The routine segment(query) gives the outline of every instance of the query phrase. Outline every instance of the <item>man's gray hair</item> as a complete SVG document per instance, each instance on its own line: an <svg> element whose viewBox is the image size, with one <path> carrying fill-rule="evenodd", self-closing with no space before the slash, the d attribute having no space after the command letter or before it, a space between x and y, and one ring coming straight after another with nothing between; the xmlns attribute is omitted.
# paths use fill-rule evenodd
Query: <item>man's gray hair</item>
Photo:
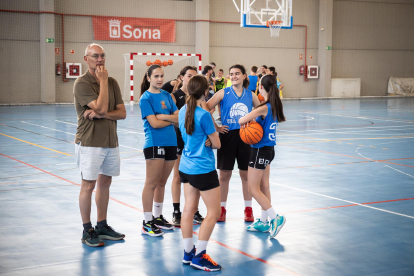
<svg viewBox="0 0 414 276"><path fill-rule="evenodd" d="M97 46L101 48L103 50L104 50L102 46L96 43L92 43L88 45L85 50L85 56L87 56L88 52L93 46Z"/></svg>

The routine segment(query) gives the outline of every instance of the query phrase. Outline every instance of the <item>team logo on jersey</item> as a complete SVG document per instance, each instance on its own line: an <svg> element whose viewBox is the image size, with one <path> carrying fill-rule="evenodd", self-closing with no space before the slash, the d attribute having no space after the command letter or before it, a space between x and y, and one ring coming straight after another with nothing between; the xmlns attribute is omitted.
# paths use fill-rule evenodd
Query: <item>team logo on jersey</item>
<svg viewBox="0 0 414 276"><path fill-rule="evenodd" d="M230 119L227 119L227 123L229 124L234 123L238 123L239 119L244 116L248 114L248 108L245 104L241 103L236 103L231 107L230 112Z"/></svg>
<svg viewBox="0 0 414 276"><path fill-rule="evenodd" d="M161 101L162 110L163 109L167 109L167 104L166 106L165 101Z"/></svg>

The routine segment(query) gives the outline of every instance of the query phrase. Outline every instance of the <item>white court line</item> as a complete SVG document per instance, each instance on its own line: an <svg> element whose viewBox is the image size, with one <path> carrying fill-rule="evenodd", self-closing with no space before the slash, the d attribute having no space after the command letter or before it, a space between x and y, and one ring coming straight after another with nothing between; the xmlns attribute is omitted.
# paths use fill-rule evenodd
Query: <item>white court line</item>
<svg viewBox="0 0 414 276"><path fill-rule="evenodd" d="M121 132L128 133L142 134L145 135L145 133L140 132L130 131L130 130L118 127L117 128L118 131L121 130ZM57 120L54 121L66 124L73 125L77 127L78 125L73 123Z"/></svg>
<svg viewBox="0 0 414 276"><path fill-rule="evenodd" d="M66 132L51 128L35 124L26 122L24 121L20 121L23 123L24 123L32 125L39 127L48 129L67 134L75 136L76 134ZM121 147L128 148L128 149L132 149L140 151L142 151L142 149L139 149L127 146L122 145L118 145ZM59 121L59 122L68 123L66 124L71 124L73 123L62 122L64 121ZM58 121L58 120L56 120L54 121Z"/></svg>
<svg viewBox="0 0 414 276"><path fill-rule="evenodd" d="M295 132L300 132L298 133L305 132L318 132L330 130L339 130L337 129L344 130L351 130L353 129L358 130L362 130L361 127L356 127L358 128L329 128L318 130L285 130L282 128L278 128L278 131ZM390 126L372 127L365 127L362 129L376 129L378 128L382 130L386 130L392 128L404 128L406 127L410 129L413 126L409 125L405 125L403 126Z"/></svg>
<svg viewBox="0 0 414 276"><path fill-rule="evenodd" d="M350 116L342 115L341 115L323 114L316 113L316 114L321 115L333 116L340 117L348 118L359 119L369 120L376 121L381 121L394 122L398 122L410 124L414 124L414 122L409 121L405 120L397 120L399 119L390 120L377 118L363 117ZM314 114L314 112L304 112L302 113L307 113Z"/></svg>
<svg viewBox="0 0 414 276"><path fill-rule="evenodd" d="M395 168L388 165L385 165L385 166L394 170L408 176L412 178L414 178L414 176L411 175L407 173L401 171ZM381 163L374 160L362 155L362 154L357 151L360 149L364 147L359 147L356 149L356 153L362 157L368 160L373 161L376 163Z"/></svg>
<svg viewBox="0 0 414 276"><path fill-rule="evenodd" d="M307 117L311 119L296 120L288 120L285 122L298 121L308 121L316 119L315 118L310 116L300 115L297 116L302 117Z"/></svg>
<svg viewBox="0 0 414 276"><path fill-rule="evenodd" d="M357 205L363 207L372 209L380 211L397 215L414 219L414 217L403 214L390 211L383 209L378 208L367 205L362 204L355 202L334 197L318 193L317 193L302 189L284 185L275 183L269 181L269 183L273 185L280 186L291 189L316 195L345 202ZM240 175L236 172L233 172L233 174L235 174Z"/></svg>

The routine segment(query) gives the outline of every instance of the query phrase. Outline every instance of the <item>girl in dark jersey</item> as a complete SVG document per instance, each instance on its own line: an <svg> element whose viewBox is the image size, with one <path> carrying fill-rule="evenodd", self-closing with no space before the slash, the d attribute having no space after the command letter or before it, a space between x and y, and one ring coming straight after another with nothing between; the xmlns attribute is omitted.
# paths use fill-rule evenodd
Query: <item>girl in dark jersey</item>
<svg viewBox="0 0 414 276"><path fill-rule="evenodd" d="M285 217L277 215L271 204L271 198L269 185L270 165L275 155L274 147L276 144L276 129L279 122L284 122L285 118L283 111L283 106L280 98L276 80L273 75L265 75L260 79L259 86L259 91L265 100L261 105L240 119L239 122L242 128L247 124L254 120L262 126L263 130L263 138L257 143L251 146L252 148L248 171L248 184L249 190L252 195L257 201L262 208L262 216L246 228L250 231L270 232L270 238L274 238L286 222ZM270 220L268 223L268 216Z"/></svg>
<svg viewBox="0 0 414 276"><path fill-rule="evenodd" d="M184 147L184 142L179 128L175 127L176 134L177 138L177 159L175 162L173 172L172 189L173 204L174 208L172 224L176 226L180 226L181 217L180 206L181 184L179 172L178 170L181 158L182 151ZM182 87L171 94L172 98L176 105L179 110L185 105L188 95L187 86L188 82L192 76L197 75L197 69L192 66L185 66L180 72L179 79L182 84ZM194 222L198 223L202 222L204 218L197 211L194 216Z"/></svg>
<svg viewBox="0 0 414 276"><path fill-rule="evenodd" d="M237 64L230 67L230 78L233 85L217 92L207 103L209 111L220 103L222 127L216 127L220 135L221 147L217 152L217 167L220 171L219 175L221 194L221 206L222 212L218 221L222 222L226 220L226 205L230 180L236 159L242 184L245 205L245 221L250 222L254 221L252 209L252 197L248 191L247 180L247 176L248 164L250 156L250 146L246 144L241 140L239 132L240 128L239 119L249 113L252 109L260 104L256 95L247 89L249 83L244 65Z"/></svg>

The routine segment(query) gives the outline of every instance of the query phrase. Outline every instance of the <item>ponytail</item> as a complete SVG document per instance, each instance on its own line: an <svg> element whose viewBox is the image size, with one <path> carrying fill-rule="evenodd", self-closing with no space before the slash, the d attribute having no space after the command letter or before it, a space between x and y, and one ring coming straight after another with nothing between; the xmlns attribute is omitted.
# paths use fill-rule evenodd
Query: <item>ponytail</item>
<svg viewBox="0 0 414 276"><path fill-rule="evenodd" d="M186 101L187 105L187 108L185 116L185 127L187 135L192 135L195 129L195 122L194 120L195 110L197 106L197 102L201 97L205 95L205 91L207 90L209 86L208 82L204 76L200 75L196 75L191 78L188 83L187 88L189 96Z"/></svg>
<svg viewBox="0 0 414 276"><path fill-rule="evenodd" d="M246 74L246 70L244 66L240 64L237 64L232 66L229 68L229 72L230 70L235 68L240 70L244 76L245 74L246 76L246 77L243 81L243 86L246 90L247 89L250 83L249 79Z"/></svg>
<svg viewBox="0 0 414 276"><path fill-rule="evenodd" d="M259 106L262 106L268 104L266 103L270 103L273 116L273 119L279 121L277 122L282 122L286 121L286 119L283 112L283 107L282 102L279 95L279 89L277 88L277 84L276 79L274 76L270 75L264 75L260 80L260 81L259 85L263 85L264 89L268 92L267 101Z"/></svg>
<svg viewBox="0 0 414 276"><path fill-rule="evenodd" d="M160 66L156 64L149 66L143 78L141 85L141 92L140 97L148 90L150 86L150 82L148 81L147 77L151 77L153 71L158 68L161 68L161 66Z"/></svg>

